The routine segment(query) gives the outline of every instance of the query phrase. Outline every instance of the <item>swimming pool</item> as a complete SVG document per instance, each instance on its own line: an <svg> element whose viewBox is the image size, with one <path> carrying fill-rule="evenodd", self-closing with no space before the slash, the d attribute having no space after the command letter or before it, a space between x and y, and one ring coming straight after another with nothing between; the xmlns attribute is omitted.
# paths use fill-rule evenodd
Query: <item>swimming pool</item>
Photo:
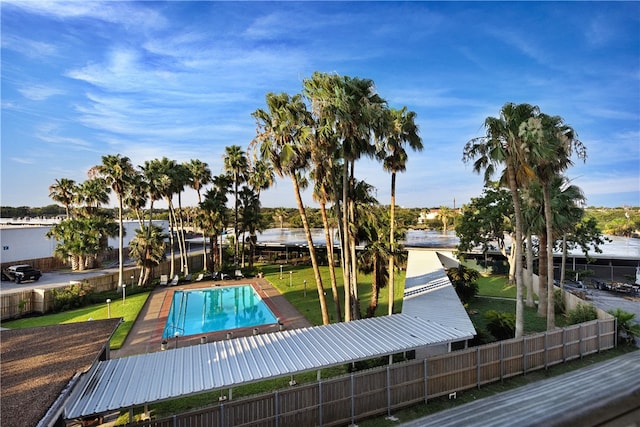
<svg viewBox="0 0 640 427"><path fill-rule="evenodd" d="M163 338L171 338L177 335L184 336L271 324L277 323L278 320L265 303L250 285L239 286L219 287L188 290L178 290L174 292L170 309L163 333Z"/></svg>

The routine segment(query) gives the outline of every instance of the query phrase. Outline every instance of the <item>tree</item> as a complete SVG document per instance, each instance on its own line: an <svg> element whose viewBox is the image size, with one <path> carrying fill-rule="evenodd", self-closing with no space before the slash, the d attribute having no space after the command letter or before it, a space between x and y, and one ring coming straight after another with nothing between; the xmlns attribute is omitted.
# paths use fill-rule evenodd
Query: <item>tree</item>
<svg viewBox="0 0 640 427"><path fill-rule="evenodd" d="M148 282L150 277L150 273L153 267L166 259L166 240L168 236L160 226L150 224L136 230L136 236L130 242L130 257L135 260L137 265L141 268L141 272L140 276L143 277L138 283L145 286ZM150 230L146 230L148 226Z"/></svg>
<svg viewBox="0 0 640 427"><path fill-rule="evenodd" d="M234 264L238 266L238 241L239 237L238 224L238 188L240 183L245 182L248 168L248 161L245 153L239 145L225 146L225 154L223 158L224 167L224 171L230 175L232 179L234 191L234 234L235 240L234 245Z"/></svg>
<svg viewBox="0 0 640 427"><path fill-rule="evenodd" d="M56 179L54 184L49 187L50 192L49 197L53 200L62 204L65 208L66 214L66 218L70 219L70 208L73 204L76 198L77 189L75 181L67 178L60 179Z"/></svg>
<svg viewBox="0 0 640 427"><path fill-rule="evenodd" d="M477 281L480 275L480 273L476 270L468 268L462 265L455 268L449 268L447 271L447 275L451 281L458 296L463 304L467 304L472 301L478 292L478 286Z"/></svg>
<svg viewBox="0 0 640 427"><path fill-rule="evenodd" d="M127 156L115 155L110 155L102 156L102 164L93 167L90 171L90 178L93 175L103 177L108 185L110 185L116 195L118 203L119 243L119 266L118 285L123 287L124 283L123 272L124 267L123 244L124 229L123 226L123 198L130 180L135 172L130 160Z"/></svg>
<svg viewBox="0 0 640 427"><path fill-rule="evenodd" d="M356 281L357 263L355 252L355 239L356 222L353 195L355 183L355 162L363 156L375 156L375 148L371 140L376 136L380 138L384 131L386 102L377 94L372 80L346 77L316 72L312 76L304 81L304 93L310 100L315 122L316 142L321 141L323 145L323 152L338 152L342 160L342 186L334 185L335 190L340 190L343 194L334 196L336 212L341 219L340 228L343 274L345 294L345 321L351 321L353 308L357 304L357 285Z"/></svg>
<svg viewBox="0 0 640 427"><path fill-rule="evenodd" d="M222 236L227 222L227 213L226 204L228 200L227 196L230 185L228 177L223 175L213 177L213 187L206 192L203 201L199 204L202 211L199 221L203 230L207 230L210 241L212 241L212 268L214 272L216 268L215 258L218 258L218 269L222 270L223 259L222 256L222 245L218 246L218 235Z"/></svg>
<svg viewBox="0 0 640 427"><path fill-rule="evenodd" d="M515 283L515 251L508 249L506 237L513 235L513 206L509 190L501 188L495 182L486 184L480 197L472 198L469 204L465 205L461 216L456 227L456 234L459 239L458 251L463 252L471 251L479 246L485 256L495 243L499 252L509 261L509 283Z"/></svg>
<svg viewBox="0 0 640 427"><path fill-rule="evenodd" d="M257 121L257 135L251 144L259 150L260 158L270 163L278 176L283 177L287 176L291 179L299 213L302 220L309 249L320 303L320 307L324 324L328 324L329 320L324 289L305 209L300 192L301 173L308 166L309 152L308 142L311 134L311 118L300 95L289 96L285 93L278 94L270 93L266 95L267 110L259 109L252 114Z"/></svg>
<svg viewBox="0 0 640 427"><path fill-rule="evenodd" d="M529 159L536 176L542 187L546 228L547 249L547 289L548 293L547 322L547 330L555 329L555 319L553 275L553 216L551 202L551 186L554 179L571 165L571 154L575 150L579 158L586 159L586 147L579 141L573 128L565 124L562 118L558 116L549 116L545 114L539 114L529 118L526 122L521 123L518 135L526 141L529 148Z"/></svg>
<svg viewBox="0 0 640 427"><path fill-rule="evenodd" d="M465 146L463 154L463 161L467 162L475 158L473 167L474 171L479 173L484 170L484 178L487 183L499 167L503 167L500 183L510 189L514 210L516 235L511 250L515 251L516 269L516 319L515 336L519 339L523 334L524 329L523 306L523 270L521 253L523 238L522 215L519 192L533 176L533 171L529 165L528 156L525 142L520 131L522 124L539 112L539 108L528 104L519 104L507 103L502 107L499 117L488 117L485 121L486 134L482 137L470 140Z"/></svg>
<svg viewBox="0 0 640 427"><path fill-rule="evenodd" d="M411 149L418 151L423 149L422 141L418 134L418 127L415 122L416 112L408 111L406 106L399 110L393 108L386 110L388 122L382 134L381 157L383 161L383 167L385 171L391 172L391 196L390 209L389 246L390 254L388 262L389 298L388 315L393 314L395 285L394 281L395 269L395 258L397 251L394 237L395 229L395 205L396 173L406 171L407 154L404 146L408 144Z"/></svg>
<svg viewBox="0 0 640 427"><path fill-rule="evenodd" d="M186 165L191 174L190 177L191 179L189 185L197 192L198 204L199 206L202 202L201 191L205 185L211 183L212 179L211 171L206 163L196 159L192 159ZM207 271L207 259L206 240L205 231L202 229L203 245L203 269Z"/></svg>

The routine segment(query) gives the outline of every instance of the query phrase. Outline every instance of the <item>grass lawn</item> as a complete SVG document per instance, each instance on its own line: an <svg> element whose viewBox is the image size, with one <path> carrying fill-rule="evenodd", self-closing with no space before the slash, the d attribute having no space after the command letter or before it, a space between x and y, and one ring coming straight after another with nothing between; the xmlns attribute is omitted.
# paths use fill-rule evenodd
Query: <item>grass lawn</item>
<svg viewBox="0 0 640 427"><path fill-rule="evenodd" d="M121 317L125 321L119 325L110 342L110 348L114 350L121 348L139 313L149 296L149 291L126 296L124 303L121 298L113 298L108 311L107 303L96 304L68 311L40 316L27 317L15 320L2 322L2 327L13 329L36 327L50 325L72 323L93 320L107 319L109 315L109 309L111 318Z"/></svg>

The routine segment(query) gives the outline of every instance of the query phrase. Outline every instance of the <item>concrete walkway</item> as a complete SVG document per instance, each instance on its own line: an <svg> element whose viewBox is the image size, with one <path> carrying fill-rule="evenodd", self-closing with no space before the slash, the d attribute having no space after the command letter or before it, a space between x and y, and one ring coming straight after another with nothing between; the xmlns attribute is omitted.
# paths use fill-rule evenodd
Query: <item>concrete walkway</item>
<svg viewBox="0 0 640 427"><path fill-rule="evenodd" d="M151 293L121 348L111 352L111 357L116 358L161 351L162 336L174 291L179 290L209 288L213 286L252 285L283 326L275 325L260 327L260 333L276 331L280 328L293 329L313 326L310 322L299 312L264 278L250 278L239 280L217 281L207 280L182 284L174 287L158 286ZM227 331L204 334L190 337L181 337L177 340L179 346L193 345L200 344L203 339L209 342L227 339ZM233 329L233 337L247 336L253 334L253 328ZM173 340L167 345L174 346Z"/></svg>

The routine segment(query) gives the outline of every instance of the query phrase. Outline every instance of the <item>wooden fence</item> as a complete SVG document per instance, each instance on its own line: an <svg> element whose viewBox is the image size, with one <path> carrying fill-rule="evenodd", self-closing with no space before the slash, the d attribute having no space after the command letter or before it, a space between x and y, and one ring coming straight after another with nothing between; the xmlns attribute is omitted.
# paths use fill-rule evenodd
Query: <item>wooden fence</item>
<svg viewBox="0 0 640 427"><path fill-rule="evenodd" d="M0 295L0 320L6 320L15 318L32 313L42 314L51 311L53 307L53 293L54 289L50 288L46 289L35 289L24 291L18 291L14 293ZM119 273L115 271L90 277L64 284L60 284L60 288L67 286L73 283L79 283L96 293L118 289ZM190 255L188 260L191 271L198 271L202 269L203 263L202 254L198 255ZM170 270L170 262L166 261L153 268L152 276L158 278L163 274L169 274ZM136 267L125 267L124 272L124 277L129 278L133 275L136 281L140 273L140 269ZM37 287L39 282L35 282L32 286Z"/></svg>
<svg viewBox="0 0 640 427"><path fill-rule="evenodd" d="M570 326L562 329L484 345L424 359L394 364L260 395L229 401L210 407L161 419L137 423L136 426L170 427L220 427L263 426L267 427L334 426L352 425L365 418L387 414L402 408L421 403L427 403L431 399L470 389L561 363L616 346L616 319L610 318Z"/></svg>

